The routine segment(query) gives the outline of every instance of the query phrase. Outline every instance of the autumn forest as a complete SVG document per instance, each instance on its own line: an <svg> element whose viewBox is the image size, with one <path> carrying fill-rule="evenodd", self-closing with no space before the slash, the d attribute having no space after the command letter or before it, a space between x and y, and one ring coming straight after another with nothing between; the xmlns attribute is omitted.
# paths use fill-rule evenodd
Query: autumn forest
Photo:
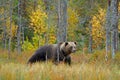
<svg viewBox="0 0 120 80"><path fill-rule="evenodd" d="M120 74L120 0L0 0L0 80L119 80ZM56 44L62 42L67 42L72 41L77 43L77 50L74 54L70 54L72 62L71 66L61 63L58 65L53 64L51 61L42 62L38 62L28 66L27 62L29 58L39 47L50 44Z"/></svg>

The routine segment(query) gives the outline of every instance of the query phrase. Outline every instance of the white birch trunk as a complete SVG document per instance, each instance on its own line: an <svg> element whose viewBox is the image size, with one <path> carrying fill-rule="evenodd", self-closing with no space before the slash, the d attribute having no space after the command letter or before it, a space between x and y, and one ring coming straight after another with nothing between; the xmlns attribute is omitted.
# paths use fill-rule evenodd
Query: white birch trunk
<svg viewBox="0 0 120 80"><path fill-rule="evenodd" d="M21 42L20 44L21 40L21 0L19 0L18 3L18 26L17 39L17 49L18 53L21 53Z"/></svg>
<svg viewBox="0 0 120 80"><path fill-rule="evenodd" d="M111 18L110 5L111 1L109 0L108 0L108 4L106 16L106 27L105 25L106 29L106 53L105 58L106 62L108 58L108 53L110 53L110 49L111 51L110 47L111 48L110 42L111 44L111 31L110 33L111 27L110 28L111 24L111 21L110 23Z"/></svg>
<svg viewBox="0 0 120 80"><path fill-rule="evenodd" d="M112 36L111 35L112 39L111 45L112 55L113 60L114 59L117 48L118 42L117 43L118 39L117 41L118 37L117 33L118 31L118 0L111 0L111 24Z"/></svg>
<svg viewBox="0 0 120 80"><path fill-rule="evenodd" d="M58 22L57 35L57 42L60 42L67 41L67 0L58 0L58 7L57 5L58 9Z"/></svg>

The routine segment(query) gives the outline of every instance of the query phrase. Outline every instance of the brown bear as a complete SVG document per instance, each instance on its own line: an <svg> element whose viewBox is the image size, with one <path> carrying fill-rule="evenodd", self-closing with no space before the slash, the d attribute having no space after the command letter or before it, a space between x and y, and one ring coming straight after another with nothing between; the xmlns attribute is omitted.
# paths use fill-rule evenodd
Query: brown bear
<svg viewBox="0 0 120 80"><path fill-rule="evenodd" d="M61 61L63 61L68 64L70 65L71 63L71 59L70 54L75 52L76 50L76 42L60 42L62 43L55 44L51 44L40 47L31 57L28 61L28 63L33 63L37 62L42 61L50 60L56 64L57 64Z"/></svg>

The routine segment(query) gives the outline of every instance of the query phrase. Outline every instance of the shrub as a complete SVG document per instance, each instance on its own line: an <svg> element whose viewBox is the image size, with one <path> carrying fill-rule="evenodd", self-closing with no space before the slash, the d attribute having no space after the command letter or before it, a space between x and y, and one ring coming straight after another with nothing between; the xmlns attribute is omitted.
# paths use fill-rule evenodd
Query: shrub
<svg viewBox="0 0 120 80"><path fill-rule="evenodd" d="M114 60L115 63L120 64L120 53L116 53Z"/></svg>
<svg viewBox="0 0 120 80"><path fill-rule="evenodd" d="M93 61L101 62L105 62L106 60L105 59L106 51L104 50L99 51L101 50L99 50L97 50L93 52L90 59L91 63ZM108 53L108 61L111 60L111 55L112 54Z"/></svg>

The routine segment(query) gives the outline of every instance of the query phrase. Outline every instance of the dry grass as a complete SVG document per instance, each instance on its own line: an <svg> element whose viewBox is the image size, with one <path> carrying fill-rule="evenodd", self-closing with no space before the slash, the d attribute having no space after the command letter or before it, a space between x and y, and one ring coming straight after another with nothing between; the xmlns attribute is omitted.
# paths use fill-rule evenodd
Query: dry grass
<svg viewBox="0 0 120 80"><path fill-rule="evenodd" d="M67 66L63 64L57 66L52 64L53 63L37 63L31 66L23 64L8 63L6 64L1 64L0 67L0 80L9 80L7 79L12 80L119 80L120 74L120 70L116 67L112 68L105 65L98 65L84 64L86 63L80 64L69 66Z"/></svg>
<svg viewBox="0 0 120 80"><path fill-rule="evenodd" d="M32 54L32 52L24 52L20 55L16 55L16 53L12 53L11 55L11 59L7 59L7 55L6 52L2 51L1 50L2 54L0 54L0 80L119 80L120 76L120 70L119 66L115 64L116 65L111 64L107 65L108 64L98 62L98 61L95 63L91 62L93 61L89 62L89 60L91 55L80 54L72 55L73 62L72 66L69 66L64 64L54 65L54 64L50 62L44 63L38 63L31 65L27 65L26 63L28 59Z"/></svg>

